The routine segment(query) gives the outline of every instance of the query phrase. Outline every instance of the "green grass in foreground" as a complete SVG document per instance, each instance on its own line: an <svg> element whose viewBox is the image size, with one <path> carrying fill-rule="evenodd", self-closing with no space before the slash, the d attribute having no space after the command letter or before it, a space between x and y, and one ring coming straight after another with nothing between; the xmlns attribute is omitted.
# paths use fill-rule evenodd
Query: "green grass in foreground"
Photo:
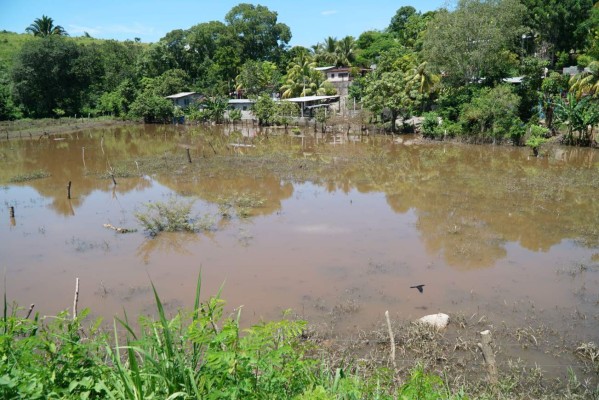
<svg viewBox="0 0 599 400"><path fill-rule="evenodd" d="M354 366L332 367L319 357L316 345L302 338L305 322L285 320L260 324L240 332L239 314L227 318L223 316L224 303L219 294L200 304L200 278L198 283L193 311L186 315L181 313L168 320L160 299L153 285L158 319L140 318L138 333L125 317L114 321L114 331L111 335L98 330L99 322L88 328L83 327L87 311L73 319L65 312L55 317L40 318L37 314L31 319L17 316L16 307L9 313L5 294L3 319L0 323L0 399L287 399L429 399L452 398L446 393L441 378L425 374L422 368L415 367L407 384L397 387L392 371L382 368L366 376L346 372L355 370Z"/></svg>

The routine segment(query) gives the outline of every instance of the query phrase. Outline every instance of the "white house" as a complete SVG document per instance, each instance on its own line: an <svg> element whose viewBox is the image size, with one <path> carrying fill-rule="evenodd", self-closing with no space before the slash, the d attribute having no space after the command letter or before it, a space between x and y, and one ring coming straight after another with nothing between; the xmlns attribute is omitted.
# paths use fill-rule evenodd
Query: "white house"
<svg viewBox="0 0 599 400"><path fill-rule="evenodd" d="M250 99L230 99L228 102L228 110L240 110L242 114L242 120L249 119L253 119L253 114L251 113L252 107L255 101Z"/></svg>

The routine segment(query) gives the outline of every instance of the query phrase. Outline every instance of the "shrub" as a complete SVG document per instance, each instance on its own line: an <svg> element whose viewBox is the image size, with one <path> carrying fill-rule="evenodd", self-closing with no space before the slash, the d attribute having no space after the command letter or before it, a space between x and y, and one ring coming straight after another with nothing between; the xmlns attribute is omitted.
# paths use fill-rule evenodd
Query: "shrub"
<svg viewBox="0 0 599 400"><path fill-rule="evenodd" d="M209 230L213 224L205 217L202 221L197 217L191 217L192 202L182 202L172 198L166 203L162 202L148 203L144 204L145 208L144 212L136 212L135 216L149 234L154 236L163 231L172 232L184 231L189 232L196 232L200 230Z"/></svg>

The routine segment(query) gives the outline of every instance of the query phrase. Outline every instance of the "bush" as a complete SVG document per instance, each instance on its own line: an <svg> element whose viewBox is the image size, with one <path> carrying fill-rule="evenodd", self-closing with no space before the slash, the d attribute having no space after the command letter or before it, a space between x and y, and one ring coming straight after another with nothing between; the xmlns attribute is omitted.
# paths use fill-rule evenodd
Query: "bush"
<svg viewBox="0 0 599 400"><path fill-rule="evenodd" d="M172 198L166 203L162 202L148 203L144 204L145 208L144 212L136 212L135 216L145 229L151 236L155 236L164 231L171 232L196 232L202 230L209 230L213 225L211 221L207 219L200 220L198 217L191 217L191 210L193 203L189 202L180 202Z"/></svg>
<svg viewBox="0 0 599 400"><path fill-rule="evenodd" d="M434 112L429 112L424 114L423 115L424 119L421 126L421 130L424 137L433 138L437 137L437 131L440 124L440 118L438 114Z"/></svg>
<svg viewBox="0 0 599 400"><path fill-rule="evenodd" d="M532 125L529 129L529 136L525 143L526 146L530 147L533 152L534 156L538 156L539 147L547 141L546 136L551 132L547 128L536 125Z"/></svg>

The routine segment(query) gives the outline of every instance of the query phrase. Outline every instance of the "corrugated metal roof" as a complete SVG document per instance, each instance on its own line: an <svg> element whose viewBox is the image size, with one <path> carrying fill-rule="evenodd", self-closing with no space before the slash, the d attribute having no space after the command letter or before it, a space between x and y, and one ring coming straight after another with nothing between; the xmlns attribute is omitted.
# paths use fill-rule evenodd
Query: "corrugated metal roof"
<svg viewBox="0 0 599 400"><path fill-rule="evenodd" d="M167 96L165 97L171 99L176 99L196 94L196 92L182 92L180 93L175 94Z"/></svg>
<svg viewBox="0 0 599 400"><path fill-rule="evenodd" d="M249 99L231 99L227 102L230 104L238 104L251 103L255 103L255 100Z"/></svg>
<svg viewBox="0 0 599 400"><path fill-rule="evenodd" d="M335 99L340 97L339 95L335 95L333 96L308 96L298 97L294 98L284 99L285 100L293 102L307 102L314 101L331 99Z"/></svg>

